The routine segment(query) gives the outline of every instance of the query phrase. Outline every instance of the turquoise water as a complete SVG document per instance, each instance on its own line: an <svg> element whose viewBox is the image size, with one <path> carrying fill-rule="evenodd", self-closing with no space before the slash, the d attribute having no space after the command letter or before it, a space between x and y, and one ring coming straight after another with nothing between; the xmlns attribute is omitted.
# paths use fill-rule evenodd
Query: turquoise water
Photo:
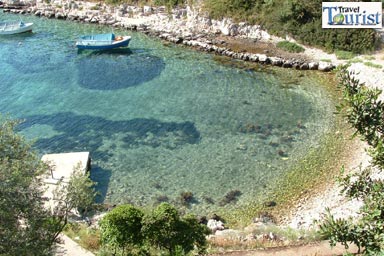
<svg viewBox="0 0 384 256"><path fill-rule="evenodd" d="M165 201L181 204L180 193L191 192L194 197L184 206L194 212L207 213L222 208L238 207L263 194L268 184L304 156L309 149L317 146L321 137L331 127L333 106L325 89L313 78L313 73L279 69L261 70L240 69L219 63L213 56L182 47L165 45L142 34L114 29L115 34L131 34L132 40L129 48L110 52L78 52L73 43L79 35L112 31L108 27L23 16L24 21L32 21L36 24L33 33L0 38L0 112L26 120L19 129L27 138L35 140L35 147L41 154L83 151L90 151L92 156L92 178L98 182L97 187L101 194L99 200L108 203L132 203L143 206ZM11 20L19 17L9 14L0 14L0 20ZM226 196L232 190L232 197Z"/></svg>

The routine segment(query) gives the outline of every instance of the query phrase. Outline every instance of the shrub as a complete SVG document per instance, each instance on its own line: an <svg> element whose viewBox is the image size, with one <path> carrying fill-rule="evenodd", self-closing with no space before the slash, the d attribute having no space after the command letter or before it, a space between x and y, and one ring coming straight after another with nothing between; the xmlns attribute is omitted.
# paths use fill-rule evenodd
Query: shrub
<svg viewBox="0 0 384 256"><path fill-rule="evenodd" d="M336 50L335 53L336 57L341 60L349 60L355 57L355 54L352 52L340 50Z"/></svg>
<svg viewBox="0 0 384 256"><path fill-rule="evenodd" d="M295 53L304 52L305 50L304 48L300 46L295 43L294 43L287 41L281 41L277 43L277 47L289 52Z"/></svg>
<svg viewBox="0 0 384 256"><path fill-rule="evenodd" d="M120 249L124 252L126 248L133 248L142 245L144 238L141 233L143 213L141 210L131 205L127 204L118 206L104 216L100 223L101 239L103 243L115 249Z"/></svg>
<svg viewBox="0 0 384 256"><path fill-rule="evenodd" d="M198 223L197 219L193 216L187 216L182 219L174 207L167 203L162 203L149 214L144 217L142 231L146 238L146 239L151 245L168 251L170 255L179 255L180 251L186 254L194 249L195 245L197 247L200 254L204 252L206 244L205 236L209 233L207 227Z"/></svg>

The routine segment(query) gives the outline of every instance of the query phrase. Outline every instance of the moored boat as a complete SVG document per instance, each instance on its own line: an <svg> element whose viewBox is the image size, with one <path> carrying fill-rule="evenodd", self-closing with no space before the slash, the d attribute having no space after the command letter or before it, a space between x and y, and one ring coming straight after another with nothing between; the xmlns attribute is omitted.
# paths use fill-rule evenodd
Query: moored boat
<svg viewBox="0 0 384 256"><path fill-rule="evenodd" d="M0 35L9 35L22 33L32 31L33 25L33 23L25 23L21 21L12 21L8 22L6 21L4 22L0 22Z"/></svg>
<svg viewBox="0 0 384 256"><path fill-rule="evenodd" d="M112 33L108 33L106 34L102 34L90 35L82 36L75 42L78 49L102 50L106 50L111 49L122 47L127 47L130 41L131 37L129 36L116 36Z"/></svg>

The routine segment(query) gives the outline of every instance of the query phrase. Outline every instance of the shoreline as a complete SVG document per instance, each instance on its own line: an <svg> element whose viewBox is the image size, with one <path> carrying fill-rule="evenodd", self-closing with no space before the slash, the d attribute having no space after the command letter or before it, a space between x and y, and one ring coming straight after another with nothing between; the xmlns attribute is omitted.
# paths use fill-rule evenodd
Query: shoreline
<svg viewBox="0 0 384 256"><path fill-rule="evenodd" d="M229 18L221 21L213 20L202 15L202 11L188 7L181 9L174 9L171 13L167 12L165 6L157 7L146 6L142 7L130 6L111 6L90 2L70 2L62 1L54 6L40 1L33 5L26 0L26 4L19 6L0 5L0 9L9 13L34 15L40 17L52 18L111 26L139 32L173 43L183 45L207 52L240 60L286 68L291 68L299 70L316 70L326 72L331 71L337 66L327 61L307 59L306 54L292 54L275 48L276 43L285 40L269 34L257 25L249 25L245 23L233 23ZM249 44L262 44L266 46L255 51L240 49L233 50L229 41L234 40L250 40Z"/></svg>
<svg viewBox="0 0 384 256"><path fill-rule="evenodd" d="M74 21L94 23L125 28L129 30L135 30L177 44L181 44L201 50L237 59L288 68L307 70L332 71L337 65L348 64L348 60L338 60L334 54L329 54L319 49L303 46L306 51L302 54L295 54L283 53L277 49L269 47L284 39L275 37L261 30L260 26L250 26L246 24L240 24L236 25L229 20L215 21L198 16L199 11L190 8L173 10L171 20L164 7L153 8L148 6L141 8L129 6L123 11L118 7L98 6L99 10L93 10L98 3L76 2L64 2L60 8L45 4L41 1L34 6L30 6L25 9L8 9L10 13L19 14L27 14ZM292 209L292 216L282 224L284 225L300 229L314 228L312 221L320 216L328 206L337 217L355 216L360 205L355 202L349 202L339 195L340 188L335 184L330 186L320 193L301 200L296 209ZM352 63L348 70L358 72L355 77L371 88L384 89L384 85L379 83L384 80L383 68L371 67L365 64L369 58L361 54L362 62ZM368 164L369 158L363 148L363 144L359 142L356 151L350 156L351 160L346 168L349 172L358 167L360 163ZM231 49L236 47L234 42L239 41L265 45L265 47L255 48L253 52L248 50L249 46L237 47L236 51ZM373 57L376 64L384 66L384 54L381 50L369 56ZM131 13L123 13L130 9ZM277 56L267 56L273 53Z"/></svg>

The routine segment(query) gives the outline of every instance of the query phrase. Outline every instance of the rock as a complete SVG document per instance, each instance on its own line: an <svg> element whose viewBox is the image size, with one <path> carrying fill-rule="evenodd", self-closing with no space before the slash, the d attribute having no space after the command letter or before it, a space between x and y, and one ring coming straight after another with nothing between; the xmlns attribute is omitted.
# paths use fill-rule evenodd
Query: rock
<svg viewBox="0 0 384 256"><path fill-rule="evenodd" d="M310 70L317 70L319 65L319 63L315 62L310 62L308 65Z"/></svg>
<svg viewBox="0 0 384 256"><path fill-rule="evenodd" d="M301 64L299 69L302 70L308 70L309 68L309 67L308 63L305 63Z"/></svg>
<svg viewBox="0 0 384 256"><path fill-rule="evenodd" d="M144 15L149 15L153 13L153 10L151 6L145 6L144 5L143 10Z"/></svg>
<svg viewBox="0 0 384 256"><path fill-rule="evenodd" d="M258 58L259 62L268 64L269 62L270 64L270 60L269 57L264 54L258 54Z"/></svg>
<svg viewBox="0 0 384 256"><path fill-rule="evenodd" d="M281 58L277 57L270 57L271 64L275 66L282 66L283 64L283 60Z"/></svg>
<svg viewBox="0 0 384 256"><path fill-rule="evenodd" d="M277 205L275 201L267 201L269 202L265 202L264 205L266 207L273 207Z"/></svg>
<svg viewBox="0 0 384 256"><path fill-rule="evenodd" d="M65 19L65 15L61 12L56 12L55 17L57 19Z"/></svg>
<svg viewBox="0 0 384 256"><path fill-rule="evenodd" d="M282 67L285 68L291 68L292 66L292 62L289 60L285 60L283 63Z"/></svg>
<svg viewBox="0 0 384 256"><path fill-rule="evenodd" d="M222 221L213 219L209 219L207 223L207 227L213 232L211 233L215 233L218 230L223 230L225 229L224 224Z"/></svg>
<svg viewBox="0 0 384 256"><path fill-rule="evenodd" d="M326 72L331 71L334 67L331 63L320 61L318 66L318 70L321 71Z"/></svg>

